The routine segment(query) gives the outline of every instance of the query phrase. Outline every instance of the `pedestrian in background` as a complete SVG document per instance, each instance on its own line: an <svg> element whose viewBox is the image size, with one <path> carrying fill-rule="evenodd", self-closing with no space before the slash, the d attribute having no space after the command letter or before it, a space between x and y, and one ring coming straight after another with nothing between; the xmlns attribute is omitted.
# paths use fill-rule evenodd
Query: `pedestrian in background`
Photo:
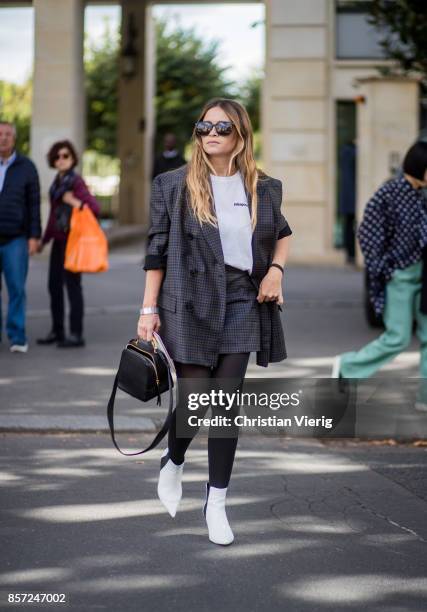
<svg viewBox="0 0 427 612"><path fill-rule="evenodd" d="M355 378L366 378L372 376L380 368L407 348L411 342L414 318L417 325L417 335L421 343L420 376L427 380L427 201L421 190L427 186L427 143L420 141L413 145L406 154L403 163L403 173L387 182L378 190L367 204L362 222L358 231L358 237L370 280L369 284L370 298L377 314L383 314L385 330L380 337L359 350L345 353L335 358L332 377ZM427 409L427 398L420 395L416 404L417 409Z"/></svg>
<svg viewBox="0 0 427 612"><path fill-rule="evenodd" d="M354 264L355 258L355 227L356 205L356 146L355 142L348 142L342 146L340 153L339 211L343 218L343 228L344 246L346 253L346 261L350 264Z"/></svg>
<svg viewBox="0 0 427 612"><path fill-rule="evenodd" d="M187 162L177 148L177 142L175 134L171 133L167 133L164 137L164 150L155 159L152 176L153 180L158 174L178 168Z"/></svg>
<svg viewBox="0 0 427 612"><path fill-rule="evenodd" d="M28 270L29 255L34 255L39 249L41 232L40 209L40 188L37 170L33 162L15 149L16 139L16 127L11 123L0 120L0 269L4 276L9 298L6 327L11 352L24 353L28 351L28 342L26 332L26 281ZM1 297L0 292L0 340L2 330Z"/></svg>
<svg viewBox="0 0 427 612"><path fill-rule="evenodd" d="M57 169L57 173L49 190L50 206L50 212L48 222L44 233L40 250L53 239L49 262L48 289L50 296L50 305L52 321L51 329L47 336L36 340L39 345L48 345L56 343L59 348L81 347L85 345L83 334L84 302L83 295L81 273L71 272L64 268L65 253L69 227L67 222L70 218L73 207L81 208L85 205L89 206L93 213L98 217L100 213L100 205L94 196L90 193L84 179L74 170L78 163L78 156L75 148L69 140L54 142L47 155L49 167ZM64 285L66 286L70 307L69 325L70 331L68 335L65 334L64 319Z"/></svg>

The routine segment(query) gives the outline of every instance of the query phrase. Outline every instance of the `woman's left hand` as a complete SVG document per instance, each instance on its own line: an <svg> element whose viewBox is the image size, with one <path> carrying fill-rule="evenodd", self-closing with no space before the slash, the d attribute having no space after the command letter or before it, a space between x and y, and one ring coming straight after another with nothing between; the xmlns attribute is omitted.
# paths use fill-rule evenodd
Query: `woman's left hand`
<svg viewBox="0 0 427 612"><path fill-rule="evenodd" d="M282 273L277 267L271 267L262 280L259 288L259 292L257 298L258 302L261 303L265 301L276 301L279 305L283 304L282 281Z"/></svg>
<svg viewBox="0 0 427 612"><path fill-rule="evenodd" d="M63 202L64 202L74 207L80 207L81 205L81 201L74 196L72 191L68 191L64 193L62 198Z"/></svg>

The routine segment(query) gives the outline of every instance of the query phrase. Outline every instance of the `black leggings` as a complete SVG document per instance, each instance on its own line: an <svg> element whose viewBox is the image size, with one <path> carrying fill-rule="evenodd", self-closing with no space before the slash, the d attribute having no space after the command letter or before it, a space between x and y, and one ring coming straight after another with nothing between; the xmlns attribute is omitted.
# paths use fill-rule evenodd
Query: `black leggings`
<svg viewBox="0 0 427 612"><path fill-rule="evenodd" d="M219 354L216 368L200 365L175 362L177 378L238 378L243 383L249 359L251 353L234 353L232 354ZM219 488L228 487L231 475L238 438L238 428L236 428L236 437L221 438L209 436L208 443L209 485ZM176 437L176 408L172 415L171 424L168 435L168 445L170 456L174 463L179 464L183 462L186 451L197 432L196 427L192 437Z"/></svg>

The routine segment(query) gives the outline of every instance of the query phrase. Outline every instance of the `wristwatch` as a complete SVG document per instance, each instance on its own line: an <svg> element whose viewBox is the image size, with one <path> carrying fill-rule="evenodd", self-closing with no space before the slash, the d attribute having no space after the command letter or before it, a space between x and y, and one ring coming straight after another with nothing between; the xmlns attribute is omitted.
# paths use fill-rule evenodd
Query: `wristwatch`
<svg viewBox="0 0 427 612"><path fill-rule="evenodd" d="M147 307L142 307L139 312L141 314L139 315L150 314L158 314L159 311L157 306L149 306Z"/></svg>

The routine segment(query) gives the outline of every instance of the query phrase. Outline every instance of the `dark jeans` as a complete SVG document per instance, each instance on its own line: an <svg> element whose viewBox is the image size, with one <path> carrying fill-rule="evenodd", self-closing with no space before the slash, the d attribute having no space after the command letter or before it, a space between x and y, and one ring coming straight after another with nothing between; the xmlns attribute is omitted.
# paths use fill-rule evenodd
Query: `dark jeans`
<svg viewBox="0 0 427 612"><path fill-rule="evenodd" d="M50 295L50 302L52 318L52 327L54 332L59 336L64 336L64 300L63 285L66 285L70 306L70 315L69 320L70 332L78 336L83 335L83 324L84 306L81 279L81 273L74 273L64 269L64 265L66 241L54 240L51 250L49 268L48 288Z"/></svg>
<svg viewBox="0 0 427 612"><path fill-rule="evenodd" d="M175 362L177 377L194 378L233 378L240 379L243 384L249 359L250 353L232 353L228 354L220 354L216 368L205 366ZM208 443L209 485L219 488L228 487L231 475L238 438L238 428L236 428L236 437L222 438L209 436ZM193 436L188 438L176 437L176 408L173 412L168 437L168 445L170 456L174 463L179 464L183 462L185 453L196 433L196 428Z"/></svg>

